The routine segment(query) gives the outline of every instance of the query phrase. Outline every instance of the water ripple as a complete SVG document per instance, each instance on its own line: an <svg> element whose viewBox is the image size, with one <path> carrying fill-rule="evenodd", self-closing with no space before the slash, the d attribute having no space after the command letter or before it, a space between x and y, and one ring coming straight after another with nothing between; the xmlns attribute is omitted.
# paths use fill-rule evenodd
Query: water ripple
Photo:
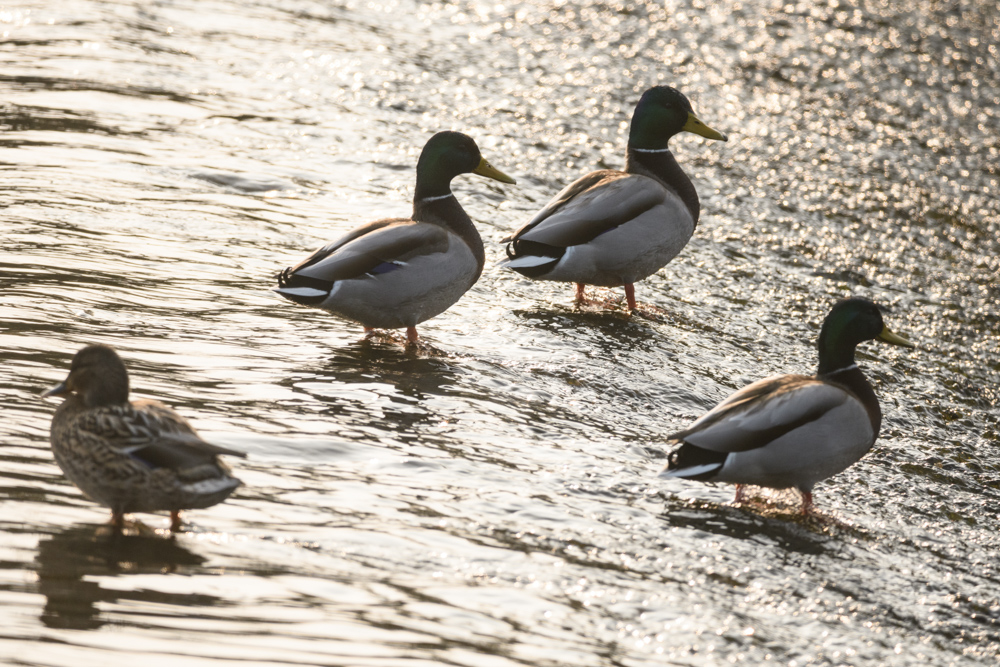
<svg viewBox="0 0 1000 667"><path fill-rule="evenodd" d="M860 3L535 1L521 4L380 2L34 3L29 0L0 11L5 56L0 121L4 255L0 258L3 432L2 660L28 664L94 664L141 659L183 664L492 665L710 665L724 663L993 665L1000 654L998 570L1000 266L998 26L993 5L914 0ZM912 352L867 343L858 354L886 413L882 435L867 458L817 488L817 501L832 520L818 524L796 518L794 493L768 493L758 509L734 508L731 488L657 479L668 436L737 388L768 374L813 370L818 325L834 298L865 295L885 306L890 326L919 344ZM558 189L589 169L621 167L629 114L640 91L659 82L680 86L704 120L731 134L726 145L677 136L671 147L698 187L704 211L695 238L674 262L638 287L639 299L667 311L662 323L628 319L619 311L576 310L568 285L533 283L497 268L503 236L520 225ZM363 221L409 213L416 157L425 138L445 128L465 130L519 186L501 187L470 175L455 179L454 190L486 239L488 263L482 279L453 309L421 326L433 349L407 352L395 338L363 340L359 326L287 303L269 291L275 272ZM113 343L127 360L136 396L157 396L185 414L208 439L251 454L235 465L245 485L229 503L190 514L191 529L176 538L130 534L114 542L101 526L105 514L62 478L47 444L52 405L36 395L64 376L72 353L87 342Z"/></svg>

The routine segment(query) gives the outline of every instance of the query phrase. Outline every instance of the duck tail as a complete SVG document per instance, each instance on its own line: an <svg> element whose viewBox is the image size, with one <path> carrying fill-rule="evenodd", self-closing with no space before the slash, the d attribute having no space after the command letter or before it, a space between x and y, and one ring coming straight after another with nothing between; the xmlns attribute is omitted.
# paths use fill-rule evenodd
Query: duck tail
<svg viewBox="0 0 1000 667"><path fill-rule="evenodd" d="M565 248L560 248L540 243L515 239L507 244L506 249L507 257L499 262L497 266L509 268L529 278L537 278L543 276L554 268L565 252Z"/></svg>
<svg viewBox="0 0 1000 667"><path fill-rule="evenodd" d="M302 305L313 306L320 304L329 297L332 286L329 282L296 274L290 267L277 274L278 286L272 290L289 300Z"/></svg>
<svg viewBox="0 0 1000 667"><path fill-rule="evenodd" d="M658 476L662 478L681 478L702 481L710 481L723 466L729 454L703 449L687 443L683 443L680 447L672 452L669 456L667 465Z"/></svg>

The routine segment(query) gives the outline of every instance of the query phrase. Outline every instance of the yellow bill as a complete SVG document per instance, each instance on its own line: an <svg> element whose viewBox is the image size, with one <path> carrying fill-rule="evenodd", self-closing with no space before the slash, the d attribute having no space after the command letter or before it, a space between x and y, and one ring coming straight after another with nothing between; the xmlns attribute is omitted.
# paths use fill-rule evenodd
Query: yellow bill
<svg viewBox="0 0 1000 667"><path fill-rule="evenodd" d="M725 141L728 141L728 137L723 133L717 131L704 124L693 112L689 112L687 120L682 130L694 133L709 139Z"/></svg>
<svg viewBox="0 0 1000 667"><path fill-rule="evenodd" d="M912 348L916 347L913 343L889 330L887 326L884 325L882 330L878 337L881 340L892 344Z"/></svg>
<svg viewBox="0 0 1000 667"><path fill-rule="evenodd" d="M480 162L476 169L472 172L504 183L512 184L516 184L515 180L489 164L485 158L481 158Z"/></svg>

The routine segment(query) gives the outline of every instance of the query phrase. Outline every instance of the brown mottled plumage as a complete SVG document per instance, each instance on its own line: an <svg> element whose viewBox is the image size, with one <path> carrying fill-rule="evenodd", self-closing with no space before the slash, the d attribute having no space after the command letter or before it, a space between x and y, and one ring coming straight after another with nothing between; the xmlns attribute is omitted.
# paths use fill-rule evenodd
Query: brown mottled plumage
<svg viewBox="0 0 1000 667"><path fill-rule="evenodd" d="M50 438L54 457L68 479L78 486L89 499L111 508L113 525L120 530L126 513L170 511L172 531L180 528L180 510L206 508L226 499L241 483L217 457L222 454L244 457L243 453L210 444L202 440L185 419L164 404L149 400L128 401L129 381L124 363L111 347L91 344L75 354L67 380L44 392L43 397L68 395L53 417Z"/></svg>

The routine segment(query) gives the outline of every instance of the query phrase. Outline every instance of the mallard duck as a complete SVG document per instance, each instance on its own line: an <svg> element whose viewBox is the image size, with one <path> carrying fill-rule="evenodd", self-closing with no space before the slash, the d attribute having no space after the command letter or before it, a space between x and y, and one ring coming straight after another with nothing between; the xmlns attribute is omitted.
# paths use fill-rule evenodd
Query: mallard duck
<svg viewBox="0 0 1000 667"><path fill-rule="evenodd" d="M877 396L853 358L857 344L875 339L910 348L915 345L887 329L877 305L859 297L837 302L824 320L818 340L819 366L816 376L785 375L759 380L737 391L685 429L669 437L681 446L671 453L661 477L675 477L712 482L728 482L737 484L737 502L742 501L744 484L773 488L796 488L802 493L802 514L813 512L813 485L846 469L870 451L880 431L881 412Z"/></svg>
<svg viewBox="0 0 1000 667"><path fill-rule="evenodd" d="M406 328L409 342L417 342L416 325L443 312L452 305L477 281L483 270L485 255L481 236L449 188L452 179L460 174L473 173L513 185L514 180L489 164L482 156L474 140L465 134L447 131L435 134L424 147L417 163L412 217L377 220L357 228L340 239L318 250L302 262L281 272L278 277L277 294L297 303L317 307L362 324L368 332L376 328Z"/></svg>
<svg viewBox="0 0 1000 667"><path fill-rule="evenodd" d="M589 173L567 186L527 223L507 238L507 258L499 263L532 279L577 283L576 300L585 302L584 285L624 286L629 310L636 309L634 283L651 275L672 260L689 241L697 225L701 206L694 186L668 148L670 138L685 130L713 140L727 141L727 136L705 125L694 113L688 99L673 87L659 86L648 89L636 105L631 124L624 171L602 170Z"/></svg>
<svg viewBox="0 0 1000 667"><path fill-rule="evenodd" d="M129 401L129 378L125 365L114 349L103 345L90 345L76 352L67 379L44 392L41 397L68 396L56 411L52 421L50 439L55 460L68 479L80 488L88 498L111 509L113 526L120 531L127 513L170 511L172 531L180 530L180 510L207 508L226 499L241 483L218 457L224 455L244 457L244 453L210 444L201 439L187 421L167 406L152 400Z"/></svg>

